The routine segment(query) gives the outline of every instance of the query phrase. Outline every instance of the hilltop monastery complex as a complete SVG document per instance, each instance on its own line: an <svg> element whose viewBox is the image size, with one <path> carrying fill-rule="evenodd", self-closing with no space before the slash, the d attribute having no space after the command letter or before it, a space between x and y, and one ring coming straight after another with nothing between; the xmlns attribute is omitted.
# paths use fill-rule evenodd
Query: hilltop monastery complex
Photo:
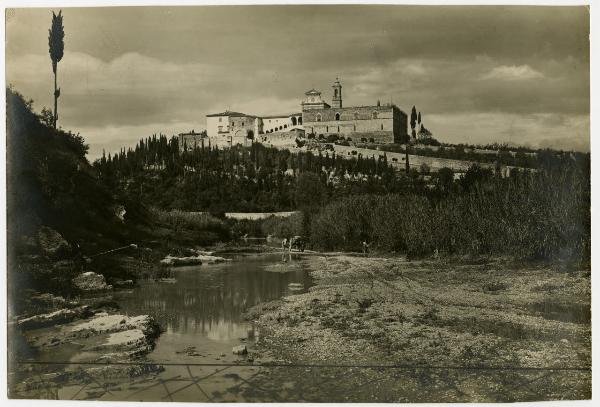
<svg viewBox="0 0 600 407"><path fill-rule="evenodd" d="M360 141L365 139L377 143L398 143L405 139L407 132L407 115L395 105L391 104L382 105L378 102L371 106L343 107L342 84L337 79L333 84L333 96L330 104L323 100L320 91L313 89L307 91L301 105L301 112L270 116L258 116L239 112L229 111L206 115L207 138L214 144L229 146L239 144L246 145L254 141L273 143L279 140L287 140L312 136L317 137L326 137L332 135L344 138L349 141ZM197 132L179 134L181 146L185 145L190 148L205 142Z"/></svg>

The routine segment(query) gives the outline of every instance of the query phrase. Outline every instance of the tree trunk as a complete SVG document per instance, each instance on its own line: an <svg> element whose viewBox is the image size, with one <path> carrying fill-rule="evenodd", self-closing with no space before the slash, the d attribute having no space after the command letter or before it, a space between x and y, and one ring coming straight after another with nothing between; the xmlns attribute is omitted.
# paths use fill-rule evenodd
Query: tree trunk
<svg viewBox="0 0 600 407"><path fill-rule="evenodd" d="M58 113L56 109L57 109L58 103L58 98L56 95L56 68L54 68L54 121L54 127L56 130L56 122L58 119Z"/></svg>
<svg viewBox="0 0 600 407"><path fill-rule="evenodd" d="M57 112L57 101L58 97L57 90L57 67L55 64L54 69L54 118L53 122L55 130L57 126L58 113Z"/></svg>
<svg viewBox="0 0 600 407"><path fill-rule="evenodd" d="M409 172L410 167L409 162L409 156L408 149L409 145L407 141L405 148L405 164L406 174L410 173Z"/></svg>

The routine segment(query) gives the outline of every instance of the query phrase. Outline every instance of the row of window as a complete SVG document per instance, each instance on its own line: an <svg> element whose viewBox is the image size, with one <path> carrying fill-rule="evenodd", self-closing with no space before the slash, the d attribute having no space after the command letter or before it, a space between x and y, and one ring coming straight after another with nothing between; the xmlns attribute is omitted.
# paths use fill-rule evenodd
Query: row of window
<svg viewBox="0 0 600 407"><path fill-rule="evenodd" d="M329 133L330 126L326 126L326 132ZM380 128L383 132L384 128L384 126L385 125L381 124ZM356 125L353 125L353 131L356 132ZM339 134L340 130L340 126L337 126L337 131ZM314 130L314 128L311 128L311 132L315 131Z"/></svg>
<svg viewBox="0 0 600 407"><path fill-rule="evenodd" d="M301 125L302 123L302 119L301 117L295 118L297 117L292 117L291 119L292 125L297 125L295 124ZM222 117L219 117L218 121L221 122L222 122ZM241 122L241 125L244 126L244 122ZM271 119L269 119L268 122L271 123ZM276 118L276 122L279 122L278 118L277 120ZM232 120L232 125L233 127L234 123ZM339 118L338 119L335 120L339 120ZM339 116L339 114L337 115Z"/></svg>
<svg viewBox="0 0 600 407"><path fill-rule="evenodd" d="M371 117L372 119L376 119L378 118L378 114L375 110L375 112L372 112ZM316 121L318 122L322 121L322 117L320 113L316 115ZM335 120L338 121L340 120L340 113L336 113L335 116ZM359 119L359 114L360 113L356 112L354 114L354 119L357 120Z"/></svg>
<svg viewBox="0 0 600 407"><path fill-rule="evenodd" d="M284 130L282 129L287 129L287 124L282 126L276 127L273 129L266 130L266 133L272 133L273 131Z"/></svg>

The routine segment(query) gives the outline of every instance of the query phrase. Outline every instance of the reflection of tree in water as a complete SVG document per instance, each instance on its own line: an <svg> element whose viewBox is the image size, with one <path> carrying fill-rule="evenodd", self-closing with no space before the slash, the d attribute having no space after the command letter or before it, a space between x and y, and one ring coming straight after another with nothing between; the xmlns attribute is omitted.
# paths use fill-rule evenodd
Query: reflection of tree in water
<svg viewBox="0 0 600 407"><path fill-rule="evenodd" d="M289 282L302 283L307 287L309 283L307 273L303 271L294 271L287 273L273 273L262 270L265 262L243 261L233 263L217 268L183 268L175 272L177 283L143 283L131 293L124 295L120 302L124 311L130 313L144 313L153 315L165 330L183 333L207 333L215 339L237 335L242 321L241 314L248 308L259 303L275 299L287 294Z"/></svg>

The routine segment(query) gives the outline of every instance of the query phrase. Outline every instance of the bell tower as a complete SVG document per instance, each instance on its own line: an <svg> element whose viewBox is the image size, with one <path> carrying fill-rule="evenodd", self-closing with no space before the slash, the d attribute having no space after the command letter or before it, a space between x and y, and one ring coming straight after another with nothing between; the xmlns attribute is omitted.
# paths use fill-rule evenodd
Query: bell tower
<svg viewBox="0 0 600 407"><path fill-rule="evenodd" d="M337 77L336 80L333 85L333 91L332 108L342 108L342 86Z"/></svg>

